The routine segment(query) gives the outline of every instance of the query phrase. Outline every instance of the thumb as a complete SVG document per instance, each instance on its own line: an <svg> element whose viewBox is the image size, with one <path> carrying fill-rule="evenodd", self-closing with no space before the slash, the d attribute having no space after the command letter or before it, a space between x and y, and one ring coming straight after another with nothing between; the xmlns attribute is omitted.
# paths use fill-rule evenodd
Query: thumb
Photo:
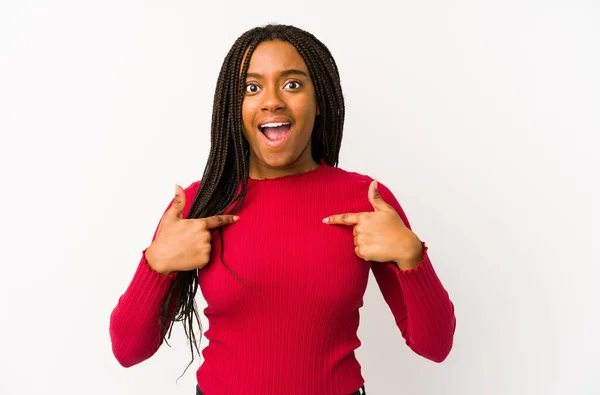
<svg viewBox="0 0 600 395"><path fill-rule="evenodd" d="M378 184L376 180L373 180L370 185L368 194L369 200L375 211L388 211L390 207L387 203L383 200L378 191Z"/></svg>
<svg viewBox="0 0 600 395"><path fill-rule="evenodd" d="M172 204L169 210L169 216L174 217L181 219L182 218L182 214L186 204L186 197L185 193L183 189L179 184L175 184L175 196L173 200Z"/></svg>

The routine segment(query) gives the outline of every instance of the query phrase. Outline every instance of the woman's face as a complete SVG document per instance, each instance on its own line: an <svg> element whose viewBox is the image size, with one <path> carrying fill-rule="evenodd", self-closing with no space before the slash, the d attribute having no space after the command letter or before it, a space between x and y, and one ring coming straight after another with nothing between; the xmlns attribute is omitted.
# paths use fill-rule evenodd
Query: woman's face
<svg viewBox="0 0 600 395"><path fill-rule="evenodd" d="M318 109L314 87L304 60L292 44L278 40L261 42L256 48L251 57L247 75L245 93L242 106L243 133L250 146L250 177L255 178L270 178L310 170L318 166L311 156L311 136Z"/></svg>

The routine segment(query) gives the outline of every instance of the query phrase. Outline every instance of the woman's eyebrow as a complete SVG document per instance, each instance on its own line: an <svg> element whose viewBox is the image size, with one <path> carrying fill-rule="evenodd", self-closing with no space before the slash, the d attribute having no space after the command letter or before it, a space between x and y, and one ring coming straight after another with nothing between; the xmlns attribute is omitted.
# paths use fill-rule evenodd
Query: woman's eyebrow
<svg viewBox="0 0 600 395"><path fill-rule="evenodd" d="M281 72L279 75L283 77L293 75L301 75L307 77L309 77L307 73L301 70L297 69L288 69ZM255 78L260 79L264 77L261 74L252 72L248 72L250 73L247 73L247 78Z"/></svg>

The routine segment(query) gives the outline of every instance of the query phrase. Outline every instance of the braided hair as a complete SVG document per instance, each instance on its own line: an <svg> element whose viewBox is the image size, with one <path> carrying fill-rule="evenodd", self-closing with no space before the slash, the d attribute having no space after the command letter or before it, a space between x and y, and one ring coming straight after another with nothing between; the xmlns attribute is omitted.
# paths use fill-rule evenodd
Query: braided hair
<svg viewBox="0 0 600 395"><path fill-rule="evenodd" d="M202 218L226 213L232 214L239 210L246 196L249 173L249 145L242 134L242 105L249 62L256 47L263 41L279 40L291 43L297 50L305 62L313 82L320 113L316 118L312 133L312 157L318 163L323 162L331 166L337 166L343 131L345 108L338 67L329 49L311 33L290 25L271 24L261 27L256 27L243 33L235 42L225 57L218 77L214 97L211 130L211 147L201 184L186 218ZM182 321L192 355L189 367L194 360L194 349L200 355L192 325L194 319L202 331L195 299L198 286L198 270L178 272L161 307L161 325L163 337L167 337L167 329L172 321ZM223 260L224 239L221 251L221 261L229 269ZM172 327L168 334L169 339Z"/></svg>

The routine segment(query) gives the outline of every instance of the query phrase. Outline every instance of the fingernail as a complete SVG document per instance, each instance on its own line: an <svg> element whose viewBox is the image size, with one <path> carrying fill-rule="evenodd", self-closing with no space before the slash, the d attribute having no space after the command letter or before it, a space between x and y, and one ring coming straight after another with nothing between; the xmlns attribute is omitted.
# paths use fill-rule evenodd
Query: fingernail
<svg viewBox="0 0 600 395"><path fill-rule="evenodd" d="M234 215L233 218L233 220L237 222L240 218L239 216Z"/></svg>
<svg viewBox="0 0 600 395"><path fill-rule="evenodd" d="M324 223L328 223L329 222L329 218L325 218L321 221Z"/></svg>

